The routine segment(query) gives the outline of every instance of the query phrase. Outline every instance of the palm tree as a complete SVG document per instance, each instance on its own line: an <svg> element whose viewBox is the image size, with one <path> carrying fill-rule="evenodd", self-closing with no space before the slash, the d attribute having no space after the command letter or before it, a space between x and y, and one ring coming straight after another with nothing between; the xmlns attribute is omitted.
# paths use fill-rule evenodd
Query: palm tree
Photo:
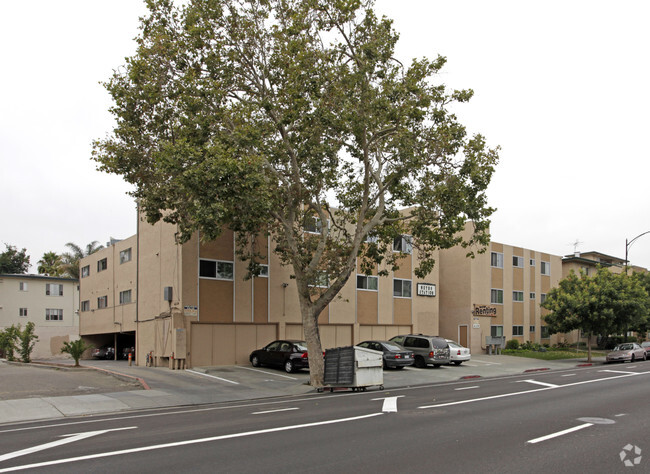
<svg viewBox="0 0 650 474"><path fill-rule="evenodd" d="M70 242L65 245L71 250L63 254L64 263L63 265L66 274L73 278L79 279L80 275L79 266L79 261L83 258L96 252L105 246L100 245L98 241L94 241L90 243L83 249L75 243Z"/></svg>
<svg viewBox="0 0 650 474"><path fill-rule="evenodd" d="M62 257L54 252L50 251L43 254L42 259L38 261L38 273L48 276L61 276L64 272Z"/></svg>

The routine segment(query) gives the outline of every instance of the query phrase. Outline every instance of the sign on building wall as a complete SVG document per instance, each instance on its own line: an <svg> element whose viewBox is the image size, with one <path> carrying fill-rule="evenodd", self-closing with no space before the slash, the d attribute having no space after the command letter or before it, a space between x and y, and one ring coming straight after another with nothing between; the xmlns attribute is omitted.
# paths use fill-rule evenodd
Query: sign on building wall
<svg viewBox="0 0 650 474"><path fill-rule="evenodd" d="M196 306L186 306L188 305L184 306L184 312L185 316L198 316L198 307Z"/></svg>
<svg viewBox="0 0 650 474"><path fill-rule="evenodd" d="M424 296L435 297L436 295L436 286L435 284L423 283L418 283L417 286L417 295L420 296Z"/></svg>
<svg viewBox="0 0 650 474"><path fill-rule="evenodd" d="M497 317L497 308L494 306L484 305L480 305L474 304L474 308L473 315L476 316Z"/></svg>

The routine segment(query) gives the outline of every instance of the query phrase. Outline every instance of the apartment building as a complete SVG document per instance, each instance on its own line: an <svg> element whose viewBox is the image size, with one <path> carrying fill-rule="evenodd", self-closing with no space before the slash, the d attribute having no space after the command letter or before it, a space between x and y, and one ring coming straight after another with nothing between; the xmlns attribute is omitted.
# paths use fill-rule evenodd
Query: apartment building
<svg viewBox="0 0 650 474"><path fill-rule="evenodd" d="M61 357L60 350L64 342L68 342L79 338L79 318L78 313L79 291L78 280L70 278L23 274L0 274L0 328L4 329L13 325L20 325L23 329L28 322L33 322L35 326L35 333L39 338L34 347L32 354L32 359L44 359Z"/></svg>
<svg viewBox="0 0 650 474"><path fill-rule="evenodd" d="M247 363L250 352L277 338L304 338L296 285L290 268L283 265L271 251L271 240L265 239L257 243L267 256L260 276L245 280L246 266L235 257L235 236L228 229L215 241L202 242L198 234L184 244L177 243L176 227L163 222L151 225L140 219L136 236L118 242L81 260L80 296L81 300L80 333L94 344L114 344L119 355L121 347L135 342L137 363L141 364L149 354L157 365L176 364L188 366L224 365ZM417 332L438 334L440 317L436 290L438 286L438 267L425 279L418 279L414 273L417 255L407 239L396 239L394 251L402 253L400 268L386 277L358 274L352 276L338 296L320 315L319 324L323 348L351 345L366 339L386 339L401 333Z"/></svg>
<svg viewBox="0 0 650 474"><path fill-rule="evenodd" d="M485 353L487 336L505 336L506 340L515 339L521 342L554 343L544 324L543 317L546 311L540 307L550 289L558 284L562 275L562 260L560 256L495 242L491 242L486 252L472 259L466 257L467 250L459 247L441 251L439 260L440 274L439 301L440 321L440 335L455 340L470 348L473 353Z"/></svg>

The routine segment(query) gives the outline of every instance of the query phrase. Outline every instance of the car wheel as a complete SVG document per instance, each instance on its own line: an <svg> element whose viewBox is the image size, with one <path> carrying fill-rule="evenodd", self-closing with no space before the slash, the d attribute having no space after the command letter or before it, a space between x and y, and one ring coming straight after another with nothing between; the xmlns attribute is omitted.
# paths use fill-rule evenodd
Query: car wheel
<svg viewBox="0 0 650 474"><path fill-rule="evenodd" d="M294 369L293 364L291 360L287 360L285 363L284 367L286 372L288 373L292 373Z"/></svg>
<svg viewBox="0 0 650 474"><path fill-rule="evenodd" d="M261 365L259 361L259 360L258 356L253 356L251 359L251 363L253 366L254 367L260 367Z"/></svg>
<svg viewBox="0 0 650 474"><path fill-rule="evenodd" d="M462 364L462 361L453 361L454 364L458 366Z"/></svg>
<svg viewBox="0 0 650 474"><path fill-rule="evenodd" d="M414 365L418 368L424 368L426 367L426 363L423 357L419 356L415 358L415 363Z"/></svg>

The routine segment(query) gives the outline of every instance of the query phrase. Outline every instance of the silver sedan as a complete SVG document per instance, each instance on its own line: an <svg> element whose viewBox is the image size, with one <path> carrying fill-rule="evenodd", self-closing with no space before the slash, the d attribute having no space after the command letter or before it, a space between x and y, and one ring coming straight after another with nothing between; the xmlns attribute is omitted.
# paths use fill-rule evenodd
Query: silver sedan
<svg viewBox="0 0 650 474"><path fill-rule="evenodd" d="M628 361L632 362L640 360L646 360L646 352L638 343L620 343L613 350L606 355L606 362L623 362Z"/></svg>

